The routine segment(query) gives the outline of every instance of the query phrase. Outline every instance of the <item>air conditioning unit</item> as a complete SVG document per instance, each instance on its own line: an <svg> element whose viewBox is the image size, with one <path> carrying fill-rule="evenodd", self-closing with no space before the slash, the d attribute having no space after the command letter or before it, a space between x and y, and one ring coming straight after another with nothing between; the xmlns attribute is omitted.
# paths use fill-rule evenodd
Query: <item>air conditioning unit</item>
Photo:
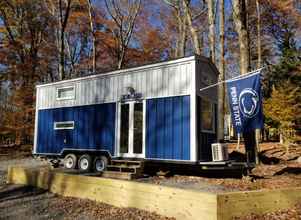
<svg viewBox="0 0 301 220"><path fill-rule="evenodd" d="M229 156L228 158L228 148L227 144L223 143L214 143L211 145L212 149L212 155L213 161L224 161L228 160Z"/></svg>

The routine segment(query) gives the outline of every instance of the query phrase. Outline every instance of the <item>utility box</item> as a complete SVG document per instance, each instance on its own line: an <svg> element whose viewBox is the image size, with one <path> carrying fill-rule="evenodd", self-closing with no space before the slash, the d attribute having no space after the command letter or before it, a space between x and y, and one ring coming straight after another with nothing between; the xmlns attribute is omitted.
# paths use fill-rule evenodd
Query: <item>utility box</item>
<svg viewBox="0 0 301 220"><path fill-rule="evenodd" d="M229 159L228 152L228 148L227 144L223 143L214 143L211 145L212 149L212 157L213 161L225 161Z"/></svg>

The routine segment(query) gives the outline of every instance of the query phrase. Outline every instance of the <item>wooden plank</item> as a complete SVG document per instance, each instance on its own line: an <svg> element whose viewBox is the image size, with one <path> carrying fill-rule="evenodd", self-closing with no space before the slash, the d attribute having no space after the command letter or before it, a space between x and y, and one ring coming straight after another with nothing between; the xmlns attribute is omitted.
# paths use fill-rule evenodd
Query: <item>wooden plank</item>
<svg viewBox="0 0 301 220"><path fill-rule="evenodd" d="M275 190L262 190L254 191L234 192L228 193L218 194L217 199L218 209L218 219L222 219L229 220L233 218L233 216L244 216L253 213L260 214L275 211L281 209L285 209L294 206L297 202L301 202L301 187L296 188L292 188Z"/></svg>
<svg viewBox="0 0 301 220"><path fill-rule="evenodd" d="M18 167L9 168L8 177L8 182L18 184L26 184L50 190L52 192L66 196L76 197L90 199L121 207L133 207L156 212L162 215L175 217L179 219L209 219L217 220L216 204L216 195L212 194L175 188L137 182L84 176L72 175L54 172L46 169L42 170L30 169L25 169Z"/></svg>
<svg viewBox="0 0 301 220"><path fill-rule="evenodd" d="M265 190L241 192L235 192L215 194L151 184L105 178L66 174L51 170L47 167L39 169L26 169L19 167L13 167L9 169L7 180L9 183L22 184L36 186L64 196L69 196L94 200L121 207L133 207L156 212L162 215L175 217L179 219L205 219L224 220L231 219L235 216L243 216L252 213L257 214L288 208L301 201L301 187L275 190Z"/></svg>

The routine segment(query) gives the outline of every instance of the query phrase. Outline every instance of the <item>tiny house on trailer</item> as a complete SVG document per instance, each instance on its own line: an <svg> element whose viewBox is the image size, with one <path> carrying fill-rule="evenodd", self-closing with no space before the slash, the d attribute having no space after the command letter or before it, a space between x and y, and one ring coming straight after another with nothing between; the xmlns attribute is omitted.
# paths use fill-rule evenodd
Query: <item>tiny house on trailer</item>
<svg viewBox="0 0 301 220"><path fill-rule="evenodd" d="M84 170L94 167L95 170L100 171L104 169L110 159L118 158L123 159L133 158L148 161L162 161L166 162L198 164L201 162L212 161L211 144L216 142L217 124L217 87L200 92L199 89L217 82L218 71L208 58L197 56L192 56L169 61L116 71L41 85L36 86L36 114L34 155L45 157L57 161L64 158L64 165L68 168L78 168Z"/></svg>

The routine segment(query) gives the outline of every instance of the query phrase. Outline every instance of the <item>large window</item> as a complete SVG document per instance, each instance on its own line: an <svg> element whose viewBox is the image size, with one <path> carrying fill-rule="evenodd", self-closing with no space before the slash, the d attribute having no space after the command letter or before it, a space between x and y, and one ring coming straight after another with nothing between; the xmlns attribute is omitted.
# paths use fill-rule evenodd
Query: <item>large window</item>
<svg viewBox="0 0 301 220"><path fill-rule="evenodd" d="M214 104L211 102L207 100L203 99L201 99L201 125L202 131L209 132L215 132L215 125L214 121L215 119Z"/></svg>
<svg viewBox="0 0 301 220"><path fill-rule="evenodd" d="M65 130L74 129L74 121L65 121L61 122L54 122L54 130Z"/></svg>
<svg viewBox="0 0 301 220"><path fill-rule="evenodd" d="M74 99L75 97L75 88L74 86L71 86L67 87L57 88L57 100L59 100Z"/></svg>

